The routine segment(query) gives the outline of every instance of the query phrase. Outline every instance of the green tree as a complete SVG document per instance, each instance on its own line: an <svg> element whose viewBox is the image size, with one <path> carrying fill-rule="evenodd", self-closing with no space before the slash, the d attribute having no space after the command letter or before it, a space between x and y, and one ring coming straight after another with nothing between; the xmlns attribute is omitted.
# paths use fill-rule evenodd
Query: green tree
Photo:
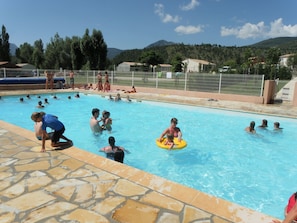
<svg viewBox="0 0 297 223"><path fill-rule="evenodd" d="M176 55L173 59L171 63L172 65L172 71L175 72L182 72L184 67L184 63L181 61L183 61L181 55Z"/></svg>
<svg viewBox="0 0 297 223"><path fill-rule="evenodd" d="M0 37L0 61L9 61L11 60L10 55L10 50L9 39L9 35L6 31L6 29L4 25L2 25L2 31Z"/></svg>
<svg viewBox="0 0 297 223"><path fill-rule="evenodd" d="M41 39L40 39L36 41L35 40L34 45L32 57L32 64L37 68L42 68L44 60L44 54L43 43Z"/></svg>
<svg viewBox="0 0 297 223"><path fill-rule="evenodd" d="M34 49L30 44L25 42L25 43L20 45L20 46L16 51L16 56L19 62L22 63L28 63L35 64L33 63L32 62L32 56Z"/></svg>
<svg viewBox="0 0 297 223"><path fill-rule="evenodd" d="M71 69L71 58L70 54L71 48L71 43L68 39L68 37L65 41L59 36L58 32L51 40L51 41L47 46L45 53L45 68L49 68L60 69L60 68L67 69Z"/></svg>
<svg viewBox="0 0 297 223"><path fill-rule="evenodd" d="M103 35L102 35L101 31L95 30L93 30L92 39L93 39L93 43L95 51L96 52L98 53L98 59L97 57L98 63L98 69L101 70L105 69L107 65L107 46L105 42L104 41Z"/></svg>
<svg viewBox="0 0 297 223"><path fill-rule="evenodd" d="M142 53L139 59L140 59L140 62L144 63L147 68L151 67L153 70L153 67L158 65L159 64L163 63L164 60L160 57L161 56L154 51L146 51ZM153 71L152 69L151 71Z"/></svg>
<svg viewBox="0 0 297 223"><path fill-rule="evenodd" d="M278 66L281 53L279 48L271 48L267 51L266 56L266 63L268 70L268 72L266 75L266 78L269 78L271 80L275 79L277 75L278 70ZM267 74L269 74L269 76L267 76Z"/></svg>
<svg viewBox="0 0 297 223"><path fill-rule="evenodd" d="M294 55L289 57L288 60L288 66L292 68L294 71L297 67L297 53L295 54Z"/></svg>
<svg viewBox="0 0 297 223"><path fill-rule="evenodd" d="M104 69L106 65L107 47L107 46L104 41L101 31L96 30L94 29L91 37L89 34L89 30L87 28L82 39L81 40L81 45L80 43L82 53L84 54L88 62L84 67L88 69Z"/></svg>
<svg viewBox="0 0 297 223"><path fill-rule="evenodd" d="M67 37L60 43L63 44L59 46L60 51L61 50L59 55L60 67L64 69L72 70L73 69L72 66L71 49L72 39L68 37Z"/></svg>
<svg viewBox="0 0 297 223"><path fill-rule="evenodd" d="M81 50L80 43L81 39L78 37L72 37L71 48L71 57L72 69L74 70L78 70L82 68L82 67L86 62L86 60Z"/></svg>
<svg viewBox="0 0 297 223"><path fill-rule="evenodd" d="M266 56L266 64L272 65L273 64L278 64L279 62L279 58L280 60L281 53L279 48L271 48L267 51Z"/></svg>

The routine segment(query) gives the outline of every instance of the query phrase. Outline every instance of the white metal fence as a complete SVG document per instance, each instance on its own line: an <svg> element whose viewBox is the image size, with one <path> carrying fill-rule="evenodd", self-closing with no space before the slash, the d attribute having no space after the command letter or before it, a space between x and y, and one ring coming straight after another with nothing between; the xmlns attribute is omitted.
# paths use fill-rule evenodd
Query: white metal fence
<svg viewBox="0 0 297 223"><path fill-rule="evenodd" d="M193 73L147 72L122 72L108 71L110 83L118 85L127 86L144 87L180 90L219 93L234 94L258 96L262 96L264 84L264 75L231 74L222 73L218 74L202 73ZM0 78L31 77L39 78L44 76L44 70L6 69L2 68L0 71ZM96 86L98 71L94 70L80 70L74 71L75 75L75 84L85 85L91 83ZM47 69L47 72L54 73L56 77L64 77L66 81L66 84L69 84L69 70L51 70ZM102 75L104 76L105 71L101 71Z"/></svg>

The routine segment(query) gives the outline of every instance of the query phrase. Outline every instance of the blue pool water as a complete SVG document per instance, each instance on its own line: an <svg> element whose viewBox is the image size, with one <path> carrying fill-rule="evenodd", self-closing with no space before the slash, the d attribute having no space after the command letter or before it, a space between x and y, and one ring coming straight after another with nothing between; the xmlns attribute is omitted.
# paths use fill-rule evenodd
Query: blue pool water
<svg viewBox="0 0 297 223"><path fill-rule="evenodd" d="M75 93L63 93L58 95L58 100L52 99L52 95L42 95L40 99L32 95L30 100L25 98L24 104L19 102L19 96L5 96L0 101L0 119L33 131L33 122L30 118L32 111L42 111L56 115L66 126L65 136L73 140L75 146L99 155L105 155L97 151L107 144L107 140L110 135L116 136L116 144L123 146L131 152L125 156L125 163L129 165L182 184L279 218L283 218L283 210L290 195L296 191L297 179L297 165L295 161L297 120L273 116L250 114L191 106L151 102L147 101L128 103L124 101L118 102L112 102L99 95L88 95L80 94L81 98L74 98ZM178 124L188 145L185 149L169 151L158 148L155 144L155 140L169 124L172 117L178 118ZM89 125L91 110L97 106L101 111L106 110L110 111L113 122L113 130L112 135L106 132L98 136L92 134ZM269 130L257 130L257 136L246 133L244 129L253 119L258 126L264 117L268 120ZM50 104L43 109L36 109L37 101L45 98L49 99ZM283 132L276 133L272 131L274 121L280 121ZM71 94L72 100L66 99Z"/></svg>

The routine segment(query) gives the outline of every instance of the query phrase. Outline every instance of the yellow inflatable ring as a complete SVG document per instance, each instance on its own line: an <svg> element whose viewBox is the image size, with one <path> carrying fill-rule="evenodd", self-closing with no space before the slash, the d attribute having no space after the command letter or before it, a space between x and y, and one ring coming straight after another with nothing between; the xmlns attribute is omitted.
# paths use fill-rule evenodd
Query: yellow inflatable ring
<svg viewBox="0 0 297 223"><path fill-rule="evenodd" d="M181 141L178 141L178 139L176 136L174 139L174 145L172 149L174 150L177 149L182 149L187 146L187 142L186 141L182 139ZM166 142L166 138L163 138L163 139L160 143L159 139L160 138L156 139L156 145L161 148L165 149L169 149L170 146L165 144Z"/></svg>

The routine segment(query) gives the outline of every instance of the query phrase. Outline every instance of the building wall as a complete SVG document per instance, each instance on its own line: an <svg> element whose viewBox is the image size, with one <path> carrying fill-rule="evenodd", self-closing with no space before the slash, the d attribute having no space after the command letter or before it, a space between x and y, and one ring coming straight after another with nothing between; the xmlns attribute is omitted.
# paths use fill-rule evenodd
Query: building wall
<svg viewBox="0 0 297 223"><path fill-rule="evenodd" d="M185 72L200 72L199 66L201 65L196 61L190 60L192 59L186 59L188 60L184 60L183 63L186 64L187 64L187 68Z"/></svg>
<svg viewBox="0 0 297 223"><path fill-rule="evenodd" d="M126 63L122 63L117 66L117 71L124 72L129 72L130 70L130 65Z"/></svg>

